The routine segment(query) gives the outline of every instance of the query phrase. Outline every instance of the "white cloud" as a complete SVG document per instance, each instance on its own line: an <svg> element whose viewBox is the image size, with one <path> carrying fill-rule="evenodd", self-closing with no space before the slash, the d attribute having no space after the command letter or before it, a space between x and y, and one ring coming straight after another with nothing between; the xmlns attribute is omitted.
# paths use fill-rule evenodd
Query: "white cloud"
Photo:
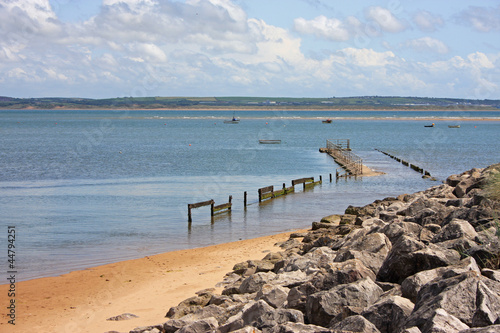
<svg viewBox="0 0 500 333"><path fill-rule="evenodd" d="M335 18L328 18L322 15L310 20L306 20L303 18L298 18L294 20L294 29L298 32L304 34L311 34L328 40L339 41L344 41L349 40L350 36L348 28L343 22Z"/></svg>
<svg viewBox="0 0 500 333"><path fill-rule="evenodd" d="M444 21L441 16L433 14L427 11L423 10L416 13L413 17L413 21L421 31L428 32L433 32L437 30L444 25Z"/></svg>
<svg viewBox="0 0 500 333"><path fill-rule="evenodd" d="M414 39L407 41L404 46L411 48L419 52L433 52L441 54L445 54L449 52L449 49L444 42L430 37L421 37L423 38Z"/></svg>
<svg viewBox="0 0 500 333"><path fill-rule="evenodd" d="M371 49L363 49L347 48L340 51L349 59L348 63L349 62L357 66L364 67L383 67L390 64L394 61L395 57L394 53L390 51L382 52L377 52Z"/></svg>
<svg viewBox="0 0 500 333"><path fill-rule="evenodd" d="M393 33L400 32L406 29L405 25L391 13L388 9L378 6L374 6L367 9L366 14L366 18L373 21L380 27L382 31L389 32Z"/></svg>
<svg viewBox="0 0 500 333"><path fill-rule="evenodd" d="M496 7L484 7L470 6L459 14L456 19L457 23L462 24L464 23L472 26L476 30L480 32L500 31L500 6Z"/></svg>

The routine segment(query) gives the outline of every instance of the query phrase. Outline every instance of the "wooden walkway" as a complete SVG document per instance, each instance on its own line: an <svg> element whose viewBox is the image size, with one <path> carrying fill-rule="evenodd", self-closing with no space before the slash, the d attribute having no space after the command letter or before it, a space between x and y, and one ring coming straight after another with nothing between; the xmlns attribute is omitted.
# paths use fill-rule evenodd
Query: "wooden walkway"
<svg viewBox="0 0 500 333"><path fill-rule="evenodd" d="M321 152L325 152L334 158L335 162L340 165L345 172L345 174L337 176L340 177L355 176L359 176L363 175L363 160L358 156L352 153L350 146L350 139L336 139L334 140L326 140L326 148L319 149Z"/></svg>

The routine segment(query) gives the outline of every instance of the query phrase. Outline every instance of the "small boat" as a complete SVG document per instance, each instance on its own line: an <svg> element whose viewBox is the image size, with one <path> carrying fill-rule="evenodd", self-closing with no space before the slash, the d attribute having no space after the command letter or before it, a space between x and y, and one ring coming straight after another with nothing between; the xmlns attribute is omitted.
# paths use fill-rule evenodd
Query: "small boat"
<svg viewBox="0 0 500 333"><path fill-rule="evenodd" d="M325 119L327 120L323 120L322 123L332 123L332 120L330 119Z"/></svg>
<svg viewBox="0 0 500 333"><path fill-rule="evenodd" d="M239 119L235 117L235 113L233 111L233 116L231 120L225 120L224 123L227 124L238 124L240 120Z"/></svg>
<svg viewBox="0 0 500 333"><path fill-rule="evenodd" d="M262 144L281 144L281 140L261 140L260 138L259 143Z"/></svg>
<svg viewBox="0 0 500 333"><path fill-rule="evenodd" d="M435 127L435 124L433 123L430 125L424 125L424 127Z"/></svg>
<svg viewBox="0 0 500 333"><path fill-rule="evenodd" d="M460 128L460 125L448 125L448 128Z"/></svg>
<svg viewBox="0 0 500 333"><path fill-rule="evenodd" d="M224 120L224 123L227 124L237 124L241 121L238 119L233 117L231 120Z"/></svg>

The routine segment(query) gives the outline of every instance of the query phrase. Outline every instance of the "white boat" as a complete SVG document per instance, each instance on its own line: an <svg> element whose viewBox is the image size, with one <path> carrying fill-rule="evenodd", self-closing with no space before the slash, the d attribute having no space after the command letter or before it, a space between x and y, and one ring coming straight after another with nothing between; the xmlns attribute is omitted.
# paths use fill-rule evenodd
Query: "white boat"
<svg viewBox="0 0 500 333"><path fill-rule="evenodd" d="M460 128L460 125L448 125L448 128Z"/></svg>
<svg viewBox="0 0 500 333"><path fill-rule="evenodd" d="M259 143L262 144L281 144L281 140L259 140Z"/></svg>

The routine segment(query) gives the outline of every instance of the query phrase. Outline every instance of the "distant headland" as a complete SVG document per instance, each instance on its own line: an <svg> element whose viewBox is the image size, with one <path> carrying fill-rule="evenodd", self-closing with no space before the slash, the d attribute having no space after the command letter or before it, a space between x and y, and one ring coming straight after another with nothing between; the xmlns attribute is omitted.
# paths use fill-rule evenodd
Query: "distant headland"
<svg viewBox="0 0 500 333"><path fill-rule="evenodd" d="M378 96L338 97L316 98L265 97L126 97L99 99L50 97L46 98L17 98L0 96L0 109L18 110L29 109L51 110L58 109L82 109L90 110L117 109L156 110L166 109L185 110L351 110L372 110L376 111L387 110L402 110L415 111L419 110L452 111L489 111L500 111L500 100L491 100L444 98L412 97Z"/></svg>

